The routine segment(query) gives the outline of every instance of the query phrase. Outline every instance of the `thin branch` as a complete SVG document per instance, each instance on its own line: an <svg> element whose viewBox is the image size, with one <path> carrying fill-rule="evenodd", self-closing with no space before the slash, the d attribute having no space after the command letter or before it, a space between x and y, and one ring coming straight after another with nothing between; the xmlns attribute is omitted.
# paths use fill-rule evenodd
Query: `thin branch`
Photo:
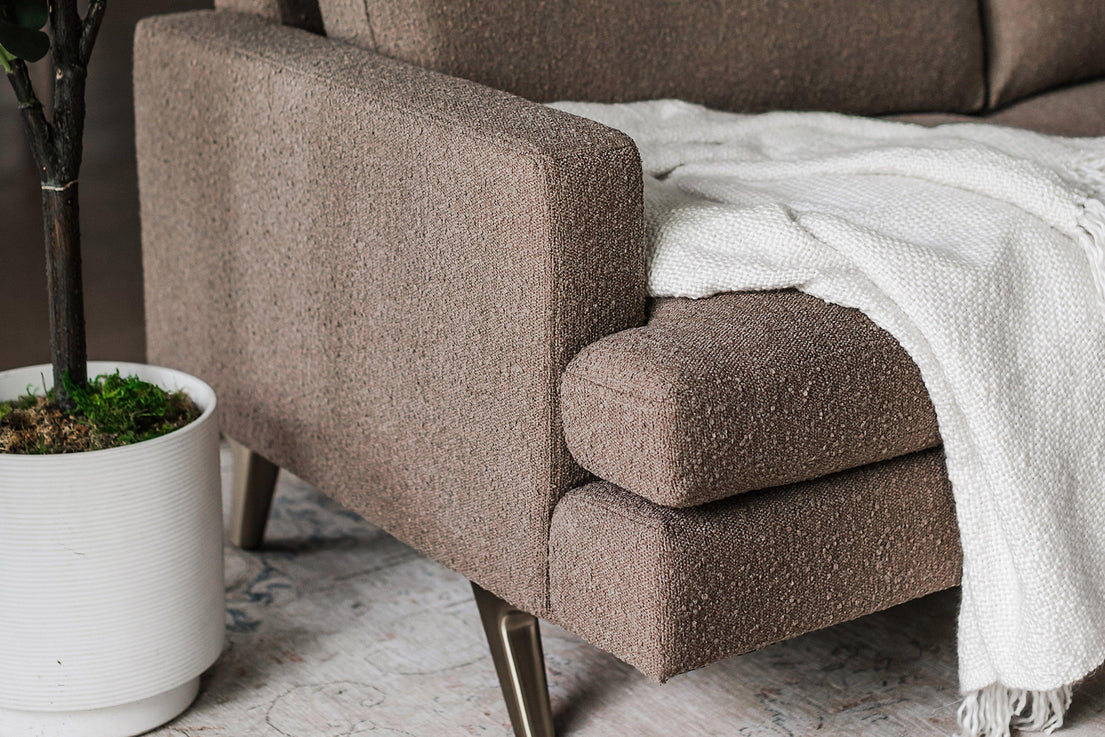
<svg viewBox="0 0 1105 737"><path fill-rule="evenodd" d="M19 59L15 59L10 62L11 70L7 75L17 98L24 127L28 135L35 160L43 176L47 175L51 162L51 147L53 135L51 127L45 116L43 107L36 94L25 62Z"/></svg>
<svg viewBox="0 0 1105 737"><path fill-rule="evenodd" d="M87 68L80 47L84 38L85 26L77 9L77 0L49 0L51 30L52 28L51 49L55 68L52 125L54 135L51 142L56 165L50 173L56 184L62 185L77 178L82 156L85 113L85 87Z"/></svg>
<svg viewBox="0 0 1105 737"><path fill-rule="evenodd" d="M79 47L79 52L82 64L88 65L102 21L107 0L90 0L87 12L84 18Z"/></svg>
<svg viewBox="0 0 1105 737"><path fill-rule="evenodd" d="M52 43L51 47L55 64L59 69L69 67L80 62L79 55L80 42L83 31L83 24L78 11L76 0L50 0L49 4L50 16L50 24L52 31Z"/></svg>

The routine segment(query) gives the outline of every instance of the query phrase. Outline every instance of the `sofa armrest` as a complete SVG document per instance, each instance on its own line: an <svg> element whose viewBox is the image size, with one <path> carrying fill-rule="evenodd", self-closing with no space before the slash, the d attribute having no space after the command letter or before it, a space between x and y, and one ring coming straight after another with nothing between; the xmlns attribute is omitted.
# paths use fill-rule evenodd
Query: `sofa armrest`
<svg viewBox="0 0 1105 737"><path fill-rule="evenodd" d="M557 498L584 478L563 444L556 388L563 368L578 350L602 336L644 322L646 293L640 160L630 139L615 130L498 91L380 57L371 52L242 14L208 11L149 19L137 28L135 76L138 151L149 355L151 362L179 367L207 379L218 391L225 432L416 547L513 603L539 614L546 610L548 525Z"/></svg>

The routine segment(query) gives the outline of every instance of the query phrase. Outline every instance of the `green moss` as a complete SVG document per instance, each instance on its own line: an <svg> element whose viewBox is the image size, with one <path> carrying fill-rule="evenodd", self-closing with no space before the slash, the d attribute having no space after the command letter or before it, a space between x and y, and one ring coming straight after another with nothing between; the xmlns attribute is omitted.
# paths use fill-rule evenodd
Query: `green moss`
<svg viewBox="0 0 1105 737"><path fill-rule="evenodd" d="M0 453L47 454L76 452L123 446L155 438L187 425L199 417L201 410L182 392L167 392L161 388L132 376L124 377L117 373L95 377L84 387L77 386L66 377L62 382L77 408L70 414L63 413L54 401L53 391L38 397L28 388L28 395L0 404Z"/></svg>
<svg viewBox="0 0 1105 737"><path fill-rule="evenodd" d="M168 393L164 389L133 376L122 377L117 370L114 374L97 376L84 387L77 386L66 377L64 384L67 392L76 405L77 410L97 433L114 437L116 445L128 445L157 437L169 433L198 417L199 411L183 392Z"/></svg>

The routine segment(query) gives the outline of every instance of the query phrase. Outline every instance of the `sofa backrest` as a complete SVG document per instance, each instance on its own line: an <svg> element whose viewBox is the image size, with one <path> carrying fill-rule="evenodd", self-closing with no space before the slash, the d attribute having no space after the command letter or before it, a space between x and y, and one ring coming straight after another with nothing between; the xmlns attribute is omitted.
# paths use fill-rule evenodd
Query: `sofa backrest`
<svg viewBox="0 0 1105 737"><path fill-rule="evenodd" d="M1062 85L1105 76L1105 0L981 0L986 31L989 62L989 104L996 108L1032 94Z"/></svg>
<svg viewBox="0 0 1105 737"><path fill-rule="evenodd" d="M983 40L976 0L576 0L320 0L326 34L378 50L381 54L506 90L540 102L564 99L614 101L675 97L729 110L818 109L871 114L917 110L976 111L984 102Z"/></svg>
<svg viewBox="0 0 1105 737"><path fill-rule="evenodd" d="M257 15L280 23L320 34L324 33L320 9L319 0L214 0L217 9Z"/></svg>
<svg viewBox="0 0 1105 737"><path fill-rule="evenodd" d="M574 0L216 0L217 7L264 15L284 23L328 34L415 64L501 88L534 100L583 99L606 101L677 97L732 110L824 109L871 114L918 111L972 112L1003 107L1014 101L1058 86L1105 76L1105 0Z"/></svg>

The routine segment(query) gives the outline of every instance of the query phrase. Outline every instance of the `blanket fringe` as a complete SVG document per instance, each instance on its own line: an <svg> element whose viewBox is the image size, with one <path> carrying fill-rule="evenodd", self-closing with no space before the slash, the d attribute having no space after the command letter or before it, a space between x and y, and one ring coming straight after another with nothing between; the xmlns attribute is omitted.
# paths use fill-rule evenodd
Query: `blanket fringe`
<svg viewBox="0 0 1105 737"><path fill-rule="evenodd" d="M1105 303L1105 204L1095 197L1087 197L1083 203L1078 222L1080 227L1079 244L1084 252L1090 264L1092 275L1099 297Z"/></svg>
<svg viewBox="0 0 1105 737"><path fill-rule="evenodd" d="M1081 203L1078 225L1081 231L1077 239L1090 264L1094 282L1101 300L1105 305L1105 204L1101 203L1105 195L1105 156L1096 153L1083 156L1072 163L1071 170L1082 187L1088 187L1090 191Z"/></svg>
<svg viewBox="0 0 1105 737"><path fill-rule="evenodd" d="M1012 726L1024 731L1041 731L1049 734L1062 726L1066 712L1071 702L1072 686L1066 685L1050 690L1009 689L997 682L986 687L966 694L958 711L960 737L1010 737Z"/></svg>

